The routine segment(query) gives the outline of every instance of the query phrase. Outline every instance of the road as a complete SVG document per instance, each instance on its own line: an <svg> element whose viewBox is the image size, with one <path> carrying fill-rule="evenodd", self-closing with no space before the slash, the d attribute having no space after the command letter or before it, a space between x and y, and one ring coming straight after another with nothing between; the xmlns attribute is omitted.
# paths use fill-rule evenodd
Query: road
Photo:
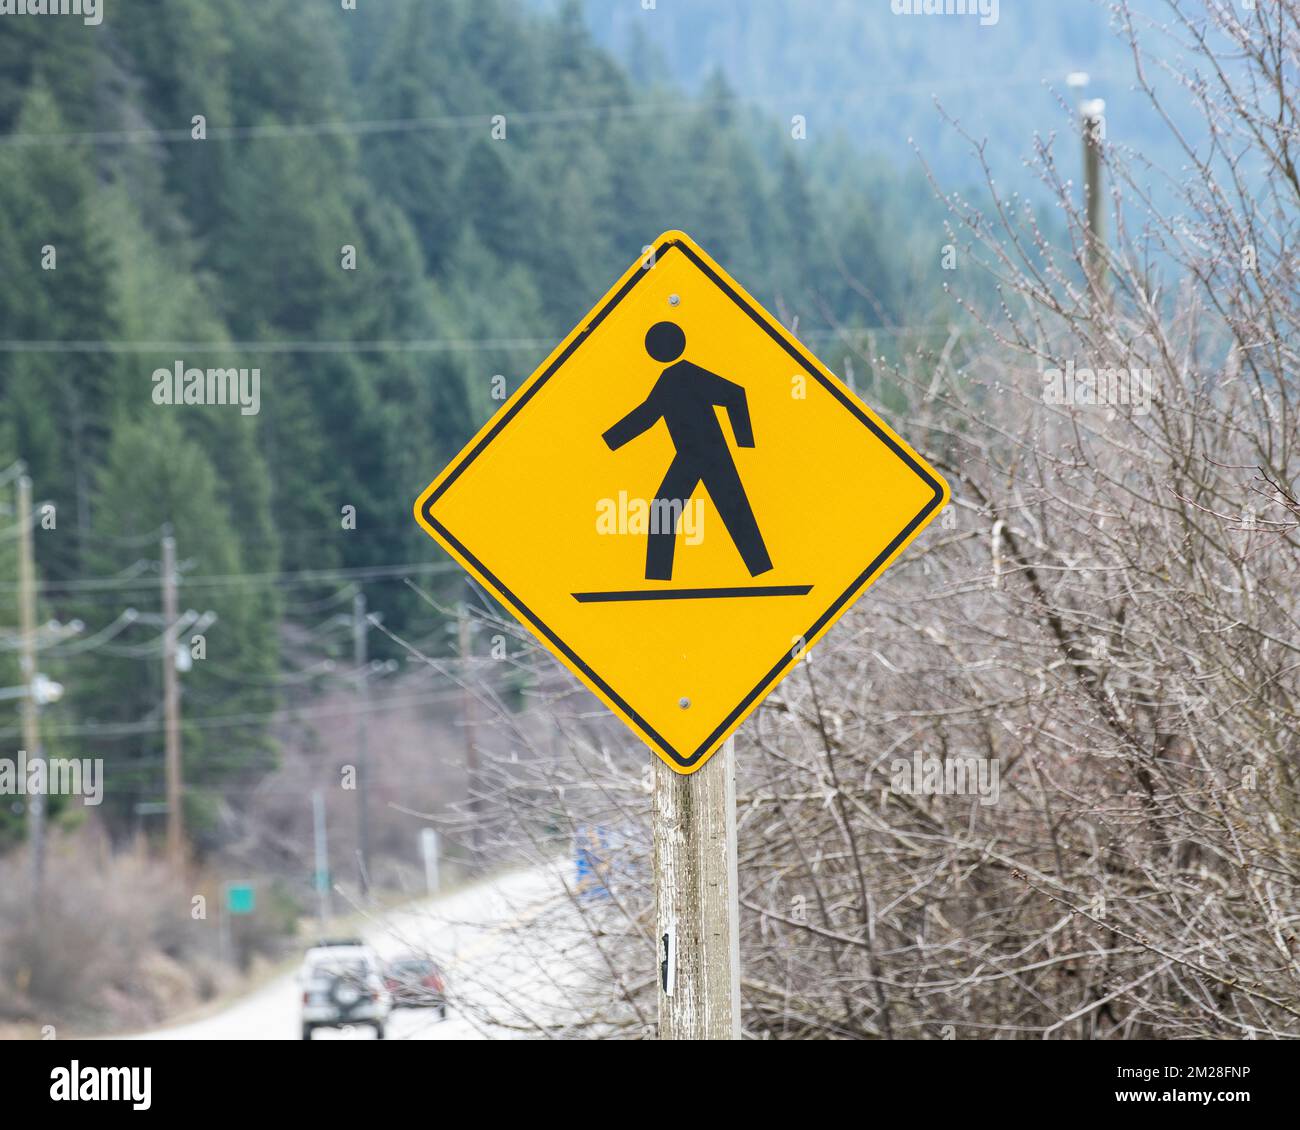
<svg viewBox="0 0 1300 1130"><path fill-rule="evenodd" d="M387 1039L469 1039L523 1035L530 1021L550 1016L562 1007L565 981L572 983L573 969L559 977L531 939L526 945L517 932L546 918L560 927L572 916L558 865L548 865L483 881L449 895L386 912L376 912L358 932L386 958L407 952L428 953L446 972L452 1004L447 1020L440 1021L435 1010L396 1009L388 1024ZM285 974L209 1016L134 1035L134 1039L298 1040L300 991L295 972ZM352 1030L320 1030L314 1039L372 1039L373 1030L362 1026Z"/></svg>

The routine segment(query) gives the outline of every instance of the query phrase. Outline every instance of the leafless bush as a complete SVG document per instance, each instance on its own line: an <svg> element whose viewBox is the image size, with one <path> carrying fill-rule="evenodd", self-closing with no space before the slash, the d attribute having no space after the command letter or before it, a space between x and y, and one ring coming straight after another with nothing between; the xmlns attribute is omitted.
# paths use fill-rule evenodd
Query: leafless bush
<svg viewBox="0 0 1300 1130"><path fill-rule="evenodd" d="M7 856L0 889L0 1017L50 1023L62 1021L93 1022L98 1014L111 1010L120 1021L154 1019L164 1008L188 1002L193 989L175 961L195 959L216 949L215 926L191 916L191 891L161 863L129 852L112 855L95 851L94 837L84 835L53 842L40 904L34 904L27 877L25 852Z"/></svg>
<svg viewBox="0 0 1300 1130"><path fill-rule="evenodd" d="M1086 271L1087 221L1055 141L1041 141L1031 165L1059 203L1067 238L1042 231L1031 209L989 181L984 203L950 197L951 237L998 279L999 309L967 308L984 329L936 358L919 349L897 365L864 356L878 379L912 391L911 418L896 422L949 476L956 503L741 731L738 745L744 1030L755 1037L1254 1038L1300 1035L1298 736L1300 545L1297 540L1297 205L1295 77L1300 66L1300 4L1287 0L1246 11L1222 0L1193 5L1171 0L1168 33L1182 58L1157 29L1138 28L1120 3L1116 29L1131 40L1138 87L1163 111L1152 77L1157 71L1198 109L1198 135L1180 134L1187 169L1168 174L1158 205L1145 187L1154 174L1112 140L1101 144L1112 232L1101 271ZM563 735L556 748L529 740L510 711L496 712L512 754L490 756L478 782L483 804L509 847L544 854L591 844L598 877L572 898L585 926L588 981L538 1027L652 1034L655 1002L646 760L578 695L543 673L535 701ZM972 795L917 795L892 787L898 765L916 755L997 765L997 803ZM1149 372L1151 398L1044 397L1045 374L1064 369ZM523 938L539 948L553 943L542 924Z"/></svg>

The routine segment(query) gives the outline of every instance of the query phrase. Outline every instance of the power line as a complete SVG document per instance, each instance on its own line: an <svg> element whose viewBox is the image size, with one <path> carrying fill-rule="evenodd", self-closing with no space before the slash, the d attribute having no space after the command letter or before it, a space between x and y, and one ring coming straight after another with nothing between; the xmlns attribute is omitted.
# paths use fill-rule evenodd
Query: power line
<svg viewBox="0 0 1300 1130"><path fill-rule="evenodd" d="M109 642L137 621L139 615L132 609L126 609L102 629L88 637L65 644L55 644L45 649L47 653L60 658L102 650L110 650Z"/></svg>
<svg viewBox="0 0 1300 1130"><path fill-rule="evenodd" d="M350 584L338 590L333 594L318 601L306 602L285 602L282 606L285 610L300 614L322 611L346 600L350 600L356 590L355 584Z"/></svg>
<svg viewBox="0 0 1300 1130"><path fill-rule="evenodd" d="M352 341L338 340L242 341L141 341L0 339L0 352L19 353L80 353L137 354L228 353L235 351L258 353L379 353L410 352L549 351L567 334L558 332L554 337L512 338L380 339ZM897 326L862 326L807 330L798 335L805 341L821 341L841 339L847 335L898 335L949 332L951 322Z"/></svg>
<svg viewBox="0 0 1300 1130"><path fill-rule="evenodd" d="M344 717L354 714L380 712L388 709L436 704L459 694L459 688L448 688L422 695L406 696L373 701L367 705L322 704L287 707L276 711L225 715L213 715L186 719L185 728L204 729L257 725L272 721L293 721L295 716ZM143 733L157 733L159 726L157 717L141 721L121 723L96 723L44 726L43 730L48 736L113 738L136 736ZM7 739L18 735L18 728L0 729L0 738Z"/></svg>
<svg viewBox="0 0 1300 1130"><path fill-rule="evenodd" d="M266 688L276 688L308 685L316 680L345 677L347 672L340 672L333 660L325 659L305 669L278 674L268 679L253 678L242 672L235 673L209 661L204 661L204 672L218 679L243 686Z"/></svg>
<svg viewBox="0 0 1300 1130"><path fill-rule="evenodd" d="M326 583L348 580L376 580L401 577L411 574L433 574L454 571L457 567L449 562L425 562L409 564L301 571L199 575L181 578L181 588L237 587L241 585L264 585ZM38 593L45 595L98 591L128 591L154 588L157 583L156 578L132 579L108 578L84 578L64 581L45 581L36 586ZM0 592L14 592L19 587L13 583L0 584Z"/></svg>
<svg viewBox="0 0 1300 1130"><path fill-rule="evenodd" d="M204 144L214 141L297 139L331 136L361 136L443 130L491 128L499 115L510 124L539 125L565 124L666 115L692 115L711 110L790 103L809 104L828 101L839 103L891 93L936 93L940 91L1007 89L1049 85L1059 72L1046 75L947 77L938 80L916 79L867 83L835 91L786 91L760 95L733 94L720 100L685 96L676 100L620 103L597 107L574 107L525 110L500 107L479 113L366 120L243 126L207 125L204 139L195 139L191 128L11 134L0 139L0 144L17 148L55 146ZM1116 76L1098 76L1114 81Z"/></svg>
<svg viewBox="0 0 1300 1130"><path fill-rule="evenodd" d="M147 545L156 545L168 527L164 524L147 533L136 535L115 535L99 532L92 535L77 534L82 542L104 543L132 548Z"/></svg>
<svg viewBox="0 0 1300 1130"><path fill-rule="evenodd" d="M451 339L332 341L295 340L287 341L193 341L11 340L0 341L0 352L43 353L152 353L167 354L239 351L269 353L393 352L398 351L431 352L490 349L551 349L555 342L539 338L502 338L498 339Z"/></svg>

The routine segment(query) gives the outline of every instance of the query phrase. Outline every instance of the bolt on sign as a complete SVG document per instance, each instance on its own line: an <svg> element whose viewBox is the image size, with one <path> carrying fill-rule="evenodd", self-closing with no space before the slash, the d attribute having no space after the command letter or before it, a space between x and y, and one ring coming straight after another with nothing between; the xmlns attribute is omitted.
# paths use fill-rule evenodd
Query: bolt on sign
<svg viewBox="0 0 1300 1130"><path fill-rule="evenodd" d="M647 250L421 495L414 506L418 523L674 769L683 774L697 770L949 500L948 487L932 468L684 233L669 231Z"/></svg>

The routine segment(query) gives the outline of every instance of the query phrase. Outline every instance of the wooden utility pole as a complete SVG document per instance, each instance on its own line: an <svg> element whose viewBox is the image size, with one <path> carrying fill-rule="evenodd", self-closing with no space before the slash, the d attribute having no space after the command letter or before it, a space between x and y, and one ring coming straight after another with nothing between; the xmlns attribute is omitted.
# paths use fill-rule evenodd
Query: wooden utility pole
<svg viewBox="0 0 1300 1130"><path fill-rule="evenodd" d="M168 533L161 541L162 610L164 622L163 659L166 799L167 803L166 852L168 862L174 870L182 870L185 861L183 814L182 757L180 727L180 703L177 664L177 634L178 614L175 539Z"/></svg>
<svg viewBox="0 0 1300 1130"><path fill-rule="evenodd" d="M29 766L43 757L39 734L38 715L39 705L36 698L37 663L36 646L36 606L31 479L21 473L17 481L18 576L20 651L21 678L25 691L20 700L23 741ZM45 847L45 795L37 793L27 796L28 832L33 898L38 902L42 894Z"/></svg>
<svg viewBox="0 0 1300 1130"><path fill-rule="evenodd" d="M368 743L369 705L368 650L368 630L366 598L364 592L357 592L353 601L353 625L354 663L358 685L359 703L356 732L356 772L358 857L361 895L367 898L369 891L369 831L367 783L369 754Z"/></svg>
<svg viewBox="0 0 1300 1130"><path fill-rule="evenodd" d="M1100 99L1085 100L1080 107L1083 130L1084 164L1084 186L1087 224L1086 251L1086 265L1089 281L1099 292L1106 289L1104 250L1104 207L1100 156L1104 133L1105 101Z"/></svg>
<svg viewBox="0 0 1300 1130"><path fill-rule="evenodd" d="M659 976L659 1039L740 1039L739 933L734 739L730 739L695 774L679 775L660 759L655 758L653 793L653 853Z"/></svg>
<svg viewBox="0 0 1300 1130"><path fill-rule="evenodd" d="M314 842L314 874L313 885L317 891L318 917L323 931L330 917L330 898L329 861L325 804L324 795L320 789L315 789L312 795Z"/></svg>
<svg viewBox="0 0 1300 1130"><path fill-rule="evenodd" d="M439 851L439 838L436 829L429 827L423 827L420 834L421 851L425 872L427 894L431 896L439 895L441 889Z"/></svg>
<svg viewBox="0 0 1300 1130"><path fill-rule="evenodd" d="M475 735L473 691L470 684L470 661L472 657L471 624L467 601L461 601L458 606L458 635L459 671L462 699L462 723L465 739L465 762L470 824L468 832L468 846L473 864L478 865L481 843L480 830L481 807L478 792L478 766Z"/></svg>

